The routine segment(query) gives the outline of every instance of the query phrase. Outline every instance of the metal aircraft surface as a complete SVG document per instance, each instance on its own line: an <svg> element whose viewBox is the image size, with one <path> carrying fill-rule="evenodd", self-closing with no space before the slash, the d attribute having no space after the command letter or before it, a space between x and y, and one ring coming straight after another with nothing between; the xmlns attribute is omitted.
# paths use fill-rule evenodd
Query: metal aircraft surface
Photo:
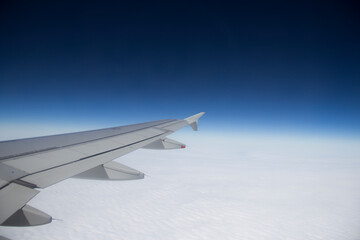
<svg viewBox="0 0 360 240"><path fill-rule="evenodd" d="M155 121L125 126L73 133L6 141L0 142L0 225L7 226L34 226L52 222L52 217L45 213L26 204L39 192L39 188L45 188L60 181L72 177L106 180L125 180L144 179L144 174L136 170L116 162L111 161L117 158L140 148L157 149L170 149L185 148L184 144L167 138L168 135L188 125L197 130L198 119L205 113L199 113L183 120L171 119Z"/></svg>

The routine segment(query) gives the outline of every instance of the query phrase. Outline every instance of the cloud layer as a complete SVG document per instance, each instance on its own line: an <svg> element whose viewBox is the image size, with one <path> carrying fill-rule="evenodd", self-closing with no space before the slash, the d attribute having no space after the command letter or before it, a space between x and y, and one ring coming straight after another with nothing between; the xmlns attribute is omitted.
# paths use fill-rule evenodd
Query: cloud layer
<svg viewBox="0 0 360 240"><path fill-rule="evenodd" d="M270 136L230 136L210 135L201 137L186 135L178 135L178 140L190 143L186 150L164 151L140 150L116 160L149 174L143 181L114 182L90 181L75 179L69 179L44 190L29 204L48 213L56 219L49 225L27 228L0 228L2 235L13 239L253 239L332 239L351 240L360 238L360 152L356 147L359 142L349 140L312 138L289 138Z"/></svg>

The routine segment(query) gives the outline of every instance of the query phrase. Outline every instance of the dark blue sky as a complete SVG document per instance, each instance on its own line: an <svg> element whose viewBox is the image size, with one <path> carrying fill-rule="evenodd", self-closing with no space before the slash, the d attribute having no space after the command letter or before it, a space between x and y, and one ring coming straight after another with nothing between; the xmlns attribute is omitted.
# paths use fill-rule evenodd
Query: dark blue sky
<svg viewBox="0 0 360 240"><path fill-rule="evenodd" d="M17 120L28 121L103 122L107 124L125 121L143 121L163 118L182 117L202 111L207 111L206 122L216 128L221 128L220 123L241 128L287 130L323 132L325 131L360 134L360 7L353 1L257 1L232 3L224 1L183 1L179 2L167 1L154 3L135 1L124 3L120 1L105 1L74 3L70 1L2 1L0 27L0 117L4 122Z"/></svg>

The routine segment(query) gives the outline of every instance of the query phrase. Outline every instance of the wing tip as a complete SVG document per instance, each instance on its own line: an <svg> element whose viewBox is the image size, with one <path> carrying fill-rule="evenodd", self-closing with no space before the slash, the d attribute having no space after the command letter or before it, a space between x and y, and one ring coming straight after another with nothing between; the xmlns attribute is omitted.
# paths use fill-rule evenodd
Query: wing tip
<svg viewBox="0 0 360 240"><path fill-rule="evenodd" d="M197 114L196 114L184 119L185 120L190 123L194 121L196 121L205 114L205 112L201 112Z"/></svg>
<svg viewBox="0 0 360 240"><path fill-rule="evenodd" d="M184 119L192 128L195 131L199 130L198 129L198 119L204 115L205 113L206 112L201 112L197 114L196 114Z"/></svg>

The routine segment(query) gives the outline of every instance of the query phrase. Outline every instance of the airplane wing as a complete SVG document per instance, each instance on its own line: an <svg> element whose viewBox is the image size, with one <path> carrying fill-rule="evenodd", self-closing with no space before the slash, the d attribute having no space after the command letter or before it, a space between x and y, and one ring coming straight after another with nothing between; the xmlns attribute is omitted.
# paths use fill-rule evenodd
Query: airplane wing
<svg viewBox="0 0 360 240"><path fill-rule="evenodd" d="M144 178L144 174L136 170L116 162L111 161L117 158L140 148L157 149L168 149L185 148L184 144L167 138L168 135L188 125L197 130L198 119L204 114L203 112L182 120L170 119L104 129L66 134L6 141L0 142L0 225L7 226L32 226L45 224L52 221L51 216L26 204L39 192L39 188L45 188L60 181L72 177L108 180L131 180Z"/></svg>

